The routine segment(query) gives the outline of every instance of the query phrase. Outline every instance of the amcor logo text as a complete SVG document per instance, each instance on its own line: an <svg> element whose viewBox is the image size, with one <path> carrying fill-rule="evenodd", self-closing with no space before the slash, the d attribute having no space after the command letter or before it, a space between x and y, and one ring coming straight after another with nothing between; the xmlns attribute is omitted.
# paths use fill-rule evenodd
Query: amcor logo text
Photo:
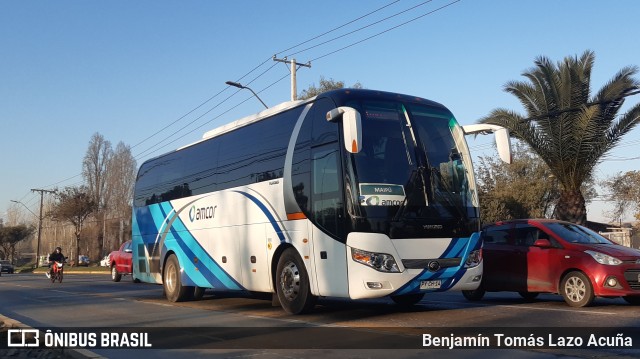
<svg viewBox="0 0 640 359"><path fill-rule="evenodd" d="M194 206L192 206L189 212L189 218L191 222L197 221L198 220L211 219L215 218L215 213L217 206L212 206L197 208Z"/></svg>

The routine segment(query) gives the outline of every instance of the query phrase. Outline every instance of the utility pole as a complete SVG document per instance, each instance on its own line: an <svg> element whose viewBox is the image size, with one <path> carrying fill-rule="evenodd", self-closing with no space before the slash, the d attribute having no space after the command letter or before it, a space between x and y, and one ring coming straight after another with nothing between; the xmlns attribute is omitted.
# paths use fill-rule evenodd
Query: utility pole
<svg viewBox="0 0 640 359"><path fill-rule="evenodd" d="M56 192L56 191L41 189L31 189L32 192L40 192L41 198L40 205L39 220L37 240L36 259L35 268L38 268L39 263L39 259L40 247L42 227L43 215L43 201L44 193L50 193L52 194Z"/></svg>
<svg viewBox="0 0 640 359"><path fill-rule="evenodd" d="M287 56L282 59L278 59L274 54L273 59L274 61L286 63L291 65L290 69L291 75L291 101L297 100L297 92L296 73L298 68L302 67L306 67L310 68L311 66L310 61L305 64L298 64L295 59L287 60Z"/></svg>

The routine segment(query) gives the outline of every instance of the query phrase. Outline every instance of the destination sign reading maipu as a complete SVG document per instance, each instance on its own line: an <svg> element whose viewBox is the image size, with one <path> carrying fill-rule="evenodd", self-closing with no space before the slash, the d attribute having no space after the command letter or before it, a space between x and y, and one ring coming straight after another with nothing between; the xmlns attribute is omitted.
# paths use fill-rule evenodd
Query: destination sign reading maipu
<svg viewBox="0 0 640 359"><path fill-rule="evenodd" d="M403 185L387 184L364 183L360 185L360 204L364 206L396 206L401 205L405 198L405 193Z"/></svg>

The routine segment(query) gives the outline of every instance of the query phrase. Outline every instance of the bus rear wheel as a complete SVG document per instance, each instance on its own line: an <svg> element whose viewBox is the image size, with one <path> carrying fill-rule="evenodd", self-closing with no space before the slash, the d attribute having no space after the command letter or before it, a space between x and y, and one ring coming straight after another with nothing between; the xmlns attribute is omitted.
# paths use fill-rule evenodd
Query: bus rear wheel
<svg viewBox="0 0 640 359"><path fill-rule="evenodd" d="M304 265L300 257L294 248L288 248L282 254L278 262L276 273L276 291L281 305L286 312L292 314L298 314L306 312L312 309L315 305L316 297L311 294L308 274Z"/></svg>
<svg viewBox="0 0 640 359"><path fill-rule="evenodd" d="M194 287L182 286L181 279L179 262L177 258L173 253L167 259L163 273L163 287L166 298L172 302L179 302L187 300L193 296Z"/></svg>

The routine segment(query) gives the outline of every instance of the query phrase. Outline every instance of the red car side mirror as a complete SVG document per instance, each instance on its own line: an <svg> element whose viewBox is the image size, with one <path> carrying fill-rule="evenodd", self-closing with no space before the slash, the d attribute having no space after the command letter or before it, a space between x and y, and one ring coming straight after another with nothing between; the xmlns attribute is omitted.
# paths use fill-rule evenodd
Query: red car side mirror
<svg viewBox="0 0 640 359"><path fill-rule="evenodd" d="M547 239L539 239L534 242L534 246L542 248L550 248L552 247L551 242Z"/></svg>

